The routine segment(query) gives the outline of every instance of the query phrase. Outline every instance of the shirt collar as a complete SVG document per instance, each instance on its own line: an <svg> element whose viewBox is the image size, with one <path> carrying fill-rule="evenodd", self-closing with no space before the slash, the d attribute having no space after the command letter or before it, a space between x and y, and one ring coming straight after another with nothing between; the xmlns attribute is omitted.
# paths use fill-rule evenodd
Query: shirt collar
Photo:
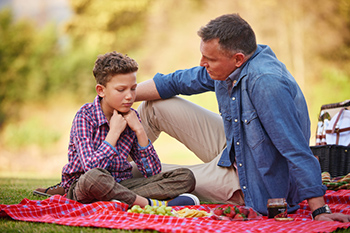
<svg viewBox="0 0 350 233"><path fill-rule="evenodd" d="M242 67L243 66L239 67L230 74L225 81L226 81L227 85L229 90L233 89L232 88L238 80L239 79L242 68Z"/></svg>
<svg viewBox="0 0 350 233"><path fill-rule="evenodd" d="M101 97L97 95L95 99L94 100L93 104L95 109L96 119L97 117L98 125L100 126L106 123L108 123L108 121L102 110L101 105L101 99L102 99Z"/></svg>
<svg viewBox="0 0 350 233"><path fill-rule="evenodd" d="M245 66L259 53L262 49L260 45L257 45L257 48L252 56L241 66L235 70L229 75L225 81L226 81L229 90L234 86L241 76L242 71ZM244 71L242 75L243 76L245 76L246 71Z"/></svg>

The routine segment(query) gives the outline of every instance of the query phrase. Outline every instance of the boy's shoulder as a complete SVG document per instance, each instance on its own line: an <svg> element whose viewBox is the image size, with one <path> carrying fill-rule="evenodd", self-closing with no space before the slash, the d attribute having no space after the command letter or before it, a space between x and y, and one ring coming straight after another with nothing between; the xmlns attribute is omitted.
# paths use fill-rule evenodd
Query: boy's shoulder
<svg viewBox="0 0 350 233"><path fill-rule="evenodd" d="M96 98L95 101L91 103L86 103L80 107L75 116L75 120L84 118L86 120L91 122L102 123L106 120L102 111L99 106L98 100Z"/></svg>

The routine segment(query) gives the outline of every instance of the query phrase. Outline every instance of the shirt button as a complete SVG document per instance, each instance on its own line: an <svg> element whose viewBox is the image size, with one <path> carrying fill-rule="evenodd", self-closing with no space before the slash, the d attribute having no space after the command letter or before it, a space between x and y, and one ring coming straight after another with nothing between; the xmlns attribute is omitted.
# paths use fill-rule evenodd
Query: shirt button
<svg viewBox="0 0 350 233"><path fill-rule="evenodd" d="M239 163L239 166L242 167L243 166L242 163Z"/></svg>
<svg viewBox="0 0 350 233"><path fill-rule="evenodd" d="M233 120L236 122L238 122L238 119Z"/></svg>
<svg viewBox="0 0 350 233"><path fill-rule="evenodd" d="M236 98L234 97L232 98L233 102Z"/></svg>
<svg viewBox="0 0 350 233"><path fill-rule="evenodd" d="M246 188L246 186L241 187L245 190Z"/></svg>
<svg viewBox="0 0 350 233"><path fill-rule="evenodd" d="M245 118L244 122L247 123L247 120Z"/></svg>
<svg viewBox="0 0 350 233"><path fill-rule="evenodd" d="M238 142L235 144L239 145L241 143Z"/></svg>

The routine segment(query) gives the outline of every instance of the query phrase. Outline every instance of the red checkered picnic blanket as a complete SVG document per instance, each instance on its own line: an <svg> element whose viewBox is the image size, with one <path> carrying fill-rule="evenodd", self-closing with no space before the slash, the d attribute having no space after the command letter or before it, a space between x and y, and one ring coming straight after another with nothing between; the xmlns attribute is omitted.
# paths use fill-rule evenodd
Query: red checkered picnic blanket
<svg viewBox="0 0 350 233"><path fill-rule="evenodd" d="M240 232L332 232L339 228L346 228L350 227L350 223L312 221L310 217L310 211L306 201L301 203L301 208L294 214L288 214L296 220L288 222L280 222L264 217L260 220L240 221L215 220L211 217L193 218L181 218L177 217L130 213L126 212L128 205L114 202L98 202L90 204L83 204L73 201L61 196L57 195L44 200L33 200L23 199L20 204L12 205L0 205L0 217L8 216L16 220L38 222L54 223L63 225L93 227L110 228L130 230L155 230L161 232L229 232L231 231ZM324 198L333 212L342 212L346 214L350 214L350 190L344 190L334 191L328 190ZM210 212L211 208L225 205L204 204L199 206L194 206L188 207ZM186 207L174 207L175 211Z"/></svg>

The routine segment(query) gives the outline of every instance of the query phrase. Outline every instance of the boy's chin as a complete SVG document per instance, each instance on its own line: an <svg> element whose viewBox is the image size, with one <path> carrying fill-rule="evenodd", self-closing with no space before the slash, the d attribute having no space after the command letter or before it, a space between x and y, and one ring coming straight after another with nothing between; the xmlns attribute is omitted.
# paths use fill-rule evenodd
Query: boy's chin
<svg viewBox="0 0 350 233"><path fill-rule="evenodd" d="M118 109L117 111L121 114L125 114L129 112L130 111L130 107L129 109Z"/></svg>

